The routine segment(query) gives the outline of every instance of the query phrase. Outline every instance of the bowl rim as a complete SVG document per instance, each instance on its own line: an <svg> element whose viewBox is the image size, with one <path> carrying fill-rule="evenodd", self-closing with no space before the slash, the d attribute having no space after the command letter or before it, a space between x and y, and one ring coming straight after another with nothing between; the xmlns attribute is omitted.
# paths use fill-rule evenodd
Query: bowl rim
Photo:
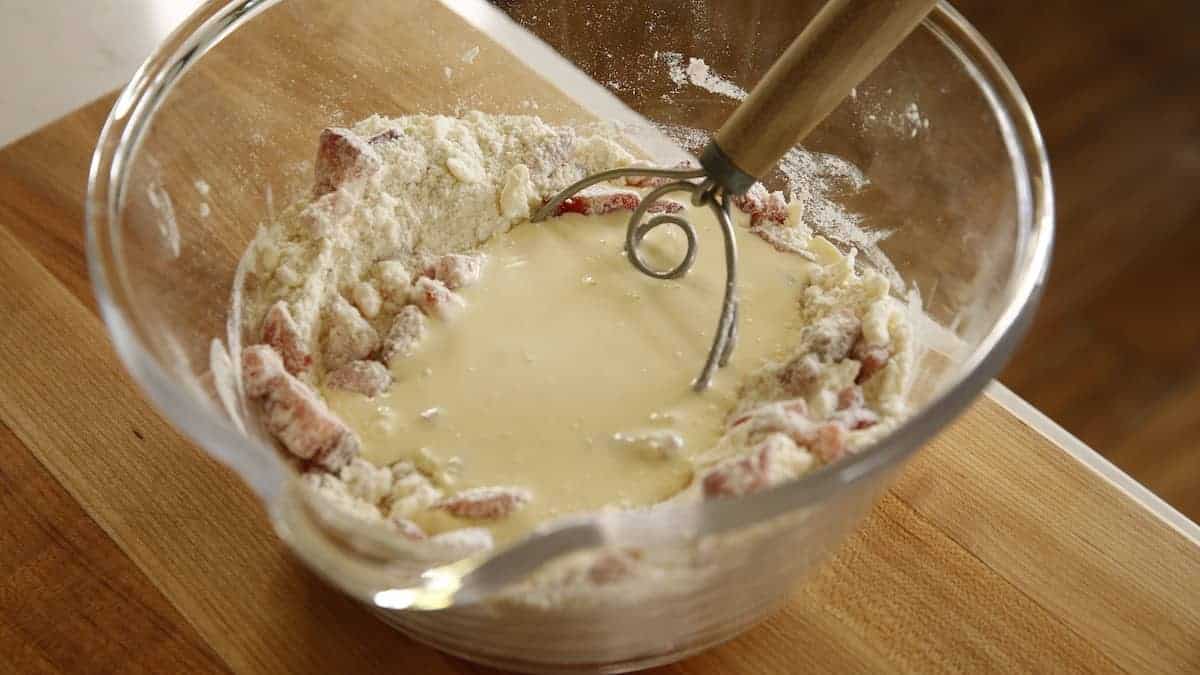
<svg viewBox="0 0 1200 675"><path fill-rule="evenodd" d="M1010 157L1017 197L1018 240L1012 270L1003 293L1008 302L992 327L959 366L954 380L886 436L854 456L758 494L690 506L701 529L679 533L688 538L717 531L739 527L806 506L888 468L898 466L964 410L999 371L1026 332L1044 288L1051 255L1054 230L1054 197L1047 153L1030 106L1011 72L977 30L947 2L941 1L921 24L961 61L989 103ZM122 266L120 209L130 158L136 154L150 122L176 82L196 60L249 19L284 0L209 0L173 32L147 59L119 95L103 127L90 165L85 206L85 242L89 273L100 312L121 361L158 411L204 450L235 470L268 506L280 501L289 472L273 447L241 432L207 400L197 397L166 371L145 347L148 337L130 317L130 285ZM572 529L591 528L586 541L611 542L612 530L582 517L559 528L544 528L504 549L491 551L486 559L499 565L529 544ZM631 522L656 517L651 513L624 512L620 519Z"/></svg>

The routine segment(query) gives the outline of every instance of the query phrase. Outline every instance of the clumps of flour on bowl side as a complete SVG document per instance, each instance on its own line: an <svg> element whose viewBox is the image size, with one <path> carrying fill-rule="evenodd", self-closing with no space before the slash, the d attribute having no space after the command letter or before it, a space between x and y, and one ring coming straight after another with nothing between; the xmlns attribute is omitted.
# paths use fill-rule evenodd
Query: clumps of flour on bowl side
<svg viewBox="0 0 1200 675"><path fill-rule="evenodd" d="M779 250L800 255L817 263L802 294L799 311L804 330L797 345L785 359L766 364L743 381L735 407L727 416L725 433L711 452L697 459L696 478L688 492L704 499L735 497L757 492L802 476L818 466L834 463L869 446L897 426L907 413L906 401L914 352L906 305L891 294L891 284L885 274L872 268L857 269L855 248L846 256L805 225L804 203L756 185L747 194L734 199L734 207L749 215L748 228Z"/></svg>
<svg viewBox="0 0 1200 675"><path fill-rule="evenodd" d="M418 510L442 510L481 521L503 518L524 505L530 496L518 486L455 492L450 467L438 466L433 460L375 468L358 457L360 441L331 411L318 392L323 388L343 389L374 397L391 387L390 362L412 352L427 336L428 322L451 321L466 306L458 291L479 281L487 262L476 250L481 243L525 220L553 194L587 174L631 164L633 156L610 136L547 125L536 117L468 114L458 118L422 115L393 118L373 116L349 128L326 128L319 141L312 196L286 209L261 229L244 257L238 343L247 344L238 362L243 388L264 427L302 466L308 485L351 520L384 525L411 541L425 541L425 533L407 517ZM625 208L635 192L613 190L580 203L599 209Z"/></svg>
<svg viewBox="0 0 1200 675"><path fill-rule="evenodd" d="M419 281L425 268L444 255L471 251L487 239L530 217L530 210L570 182L592 172L629 164L633 157L616 142L598 135L582 136L567 128L555 128L529 116L494 116L470 112L460 118L420 115L392 119L373 116L348 129L330 129L323 133L315 169L317 180L312 199L292 206L261 230L253 245L254 264L245 293L244 329L253 334L270 306L284 301L300 340L312 345L324 342L330 331L359 358L376 339L387 335L396 312L409 302L409 292L422 291L423 310L456 300L442 280ZM318 351L313 355L317 373L330 355ZM382 311L374 311L373 293L380 296Z"/></svg>

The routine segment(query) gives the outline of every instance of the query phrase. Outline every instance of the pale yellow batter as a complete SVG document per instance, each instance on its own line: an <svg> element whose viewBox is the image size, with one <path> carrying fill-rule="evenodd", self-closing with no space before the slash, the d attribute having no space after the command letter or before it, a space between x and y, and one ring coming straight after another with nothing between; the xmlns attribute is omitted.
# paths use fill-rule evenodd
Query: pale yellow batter
<svg viewBox="0 0 1200 675"><path fill-rule="evenodd" d="M534 498L522 509L501 521L472 523L438 512L423 513L415 519L431 533L473 524L489 526L499 543L512 540L543 521L569 513L611 506L634 507L656 503L675 494L692 480L692 458L712 450L744 375L795 345L801 328L797 304L813 265L798 255L778 252L742 227L736 227L739 249L740 338L732 360L703 395L690 388L707 352L719 313L724 279L723 240L708 209L690 209L688 215L698 231L701 251L695 268L683 280L661 281L637 273L622 252L628 212L590 218L573 214L538 223L524 223L488 242L481 250L488 256L481 282L462 292L469 308L451 321L430 321L430 330L414 355L393 362L394 385L376 399L332 389L324 392L333 410L361 436L364 458L382 466L403 458L440 466L447 493L482 486L518 486L529 490ZM685 441L681 450L658 453L619 439L654 430L673 430ZM682 234L664 226L645 243L670 267L683 247ZM833 247L813 247L822 258L835 258Z"/></svg>

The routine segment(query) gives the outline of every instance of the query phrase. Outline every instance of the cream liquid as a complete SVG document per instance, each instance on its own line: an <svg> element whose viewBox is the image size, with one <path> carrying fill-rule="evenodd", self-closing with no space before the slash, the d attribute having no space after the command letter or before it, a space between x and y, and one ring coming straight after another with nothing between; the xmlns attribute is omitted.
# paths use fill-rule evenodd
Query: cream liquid
<svg viewBox="0 0 1200 675"><path fill-rule="evenodd" d="M700 254L693 270L683 279L663 282L638 273L622 254L627 213L587 217L571 214L541 223L526 223L492 239L481 249L488 257L480 283L462 291L468 309L447 322L434 320L416 355L393 363L393 388L375 399L340 391L324 391L332 409L362 437L364 458L381 465L424 454L451 471L447 493L479 486L520 486L533 492L533 501L503 521L472 523L438 512L423 513L415 520L432 532L470 525L488 526L500 544L520 536L541 522L565 514L611 506L626 508L649 505L673 496L691 481L694 457L713 450L742 379L768 359L781 357L800 334L797 302L813 265L798 255L780 253L742 227L736 227L739 250L740 337L729 366L719 370L710 390L698 395L690 387L707 354L719 314L725 274L722 238L708 209L689 209L688 217L698 230ZM612 439L615 434L666 428L680 433L686 445L673 457L656 458ZM684 236L669 226L656 230L643 245L668 268L684 248ZM818 246L820 258L837 257L832 247Z"/></svg>

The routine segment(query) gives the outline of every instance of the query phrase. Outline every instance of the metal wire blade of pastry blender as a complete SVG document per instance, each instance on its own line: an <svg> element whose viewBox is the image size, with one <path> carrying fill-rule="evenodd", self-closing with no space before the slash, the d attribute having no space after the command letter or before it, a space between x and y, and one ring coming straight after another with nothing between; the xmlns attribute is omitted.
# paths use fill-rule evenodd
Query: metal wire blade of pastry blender
<svg viewBox="0 0 1200 675"><path fill-rule="evenodd" d="M704 169L678 170L627 168L597 173L569 186L546 203L533 217L534 223L554 214L563 202L592 185L628 176L647 176L676 179L652 190L640 202L632 214L626 231L625 250L630 261L637 270L649 276L663 280L683 277L694 265L698 251L697 236L694 226L684 217L663 213L642 222L648 208L665 195L675 192L690 192L693 205L700 206L707 205L712 209L722 230L725 244L726 281L720 316L712 345L704 365L692 387L698 392L707 389L717 368L726 365L735 346L737 307L736 286L737 250L728 197L714 178L708 177ZM657 227L669 224L679 228L686 237L687 247L682 260L673 268L662 270L651 267L642 256L640 245L645 236ZM706 178L701 182L692 182L697 178Z"/></svg>
<svg viewBox="0 0 1200 675"><path fill-rule="evenodd" d="M911 31L930 10L937 0L897 0L885 3L874 0L831 0L788 48L702 151L699 170L628 168L600 172L572 184L549 200L531 219L536 222L553 215L562 203L590 186L619 178L641 176L675 179L647 193L629 218L626 235L626 254L635 268L646 275L663 280L684 277L693 266L698 253L696 231L686 218L663 213L642 222L651 205L672 192L689 192L693 206L709 206L716 216L724 238L726 281L719 319L708 356L692 387L698 392L708 389L717 368L727 364L736 345L738 304L737 291L737 249L730 211L730 196L743 194L791 148L835 108ZM665 270L654 269L645 261L639 247L645 236L656 228L670 223L686 235L687 247L683 258L675 267Z"/></svg>
<svg viewBox="0 0 1200 675"><path fill-rule="evenodd" d="M634 175L676 179L647 193L633 213L627 229L626 244L631 263L642 273L661 280L685 276L697 256L695 231L685 218L663 214L641 222L652 203L672 192L690 191L693 204L712 207L724 234L727 269L726 291L717 330L707 361L693 387L698 391L708 388L715 368L727 362L733 349L737 314L736 281L737 254L730 214L730 196L744 193L796 143L810 131L903 40L935 4L937 0L830 0L784 53L703 150L698 170L620 169L595 174L564 189L535 214L534 221L548 217L566 199L592 184ZM498 553L483 554L427 570L419 587L376 592L373 603L381 608L432 610L475 603L499 593L546 562L574 551L610 546L652 547L686 542L778 516L795 506L789 493L770 491L744 499L703 502L700 508L680 502L664 512L618 511L585 515L545 524L537 533ZM664 224L673 224L686 234L689 244L682 261L670 270L657 270L647 266L637 247L648 232Z"/></svg>

